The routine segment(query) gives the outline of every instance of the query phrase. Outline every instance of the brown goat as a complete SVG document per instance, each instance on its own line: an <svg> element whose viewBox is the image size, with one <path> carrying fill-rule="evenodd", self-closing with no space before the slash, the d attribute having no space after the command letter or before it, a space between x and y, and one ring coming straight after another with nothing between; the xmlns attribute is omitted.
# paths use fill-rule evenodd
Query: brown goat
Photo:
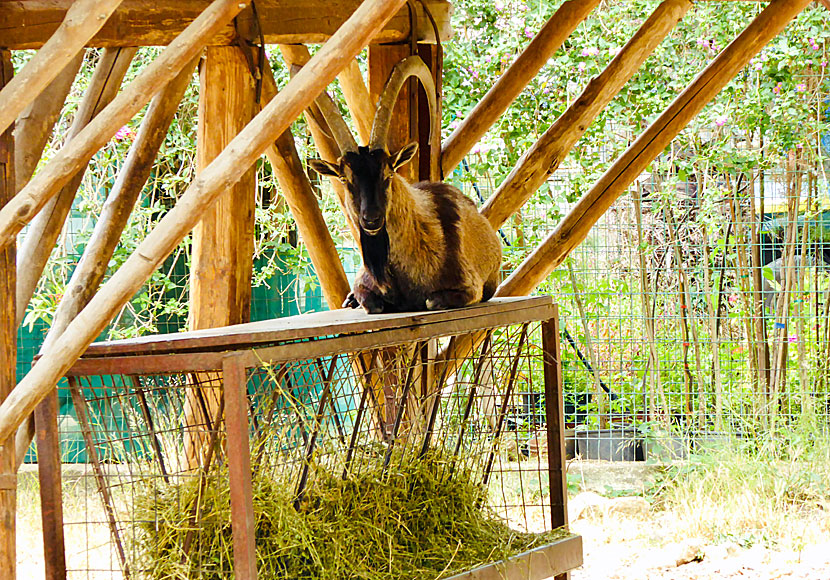
<svg viewBox="0 0 830 580"><path fill-rule="evenodd" d="M393 154L388 153L385 143L391 111L404 80L413 75L431 80L425 65L416 57L409 57L396 66L379 101L369 147L357 147L347 128L332 115L326 115L343 153L336 164L314 159L309 163L317 172L338 178L347 185L347 212L359 229L363 265L343 306L353 307L362 306L370 313L456 308L490 299L498 286L502 254L500 241L493 227L478 211L474 203L455 187L441 182L421 182L411 185L395 171L410 161L417 151L417 143L410 144Z"/></svg>

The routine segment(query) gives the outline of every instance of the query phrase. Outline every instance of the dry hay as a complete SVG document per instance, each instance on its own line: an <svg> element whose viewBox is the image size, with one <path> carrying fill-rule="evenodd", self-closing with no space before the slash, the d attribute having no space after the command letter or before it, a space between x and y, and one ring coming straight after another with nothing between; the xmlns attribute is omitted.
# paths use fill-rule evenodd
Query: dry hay
<svg viewBox="0 0 830 580"><path fill-rule="evenodd" d="M551 542L567 534L559 530L536 534L515 531L486 508L486 492L469 471L434 451L417 461L393 461L385 472L380 458L375 459L358 474L345 478L317 465L298 509L294 504L294 482L274 478L267 469L254 469L253 492L258 567L260 578L336 579L355 578L371 580L411 578L441 578ZM225 579L233 567L232 535L227 471L219 467L212 472L203 487L195 477L177 485L154 484L138 503L139 507L135 570L142 570L145 578L156 580ZM192 507L198 499L201 512L197 525L193 525ZM192 546L183 551L184 540L191 530Z"/></svg>

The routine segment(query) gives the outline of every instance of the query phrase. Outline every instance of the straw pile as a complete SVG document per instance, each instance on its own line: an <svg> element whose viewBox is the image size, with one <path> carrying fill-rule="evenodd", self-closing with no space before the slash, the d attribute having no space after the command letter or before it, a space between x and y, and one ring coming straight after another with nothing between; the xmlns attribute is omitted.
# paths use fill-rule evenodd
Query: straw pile
<svg viewBox="0 0 830 580"><path fill-rule="evenodd" d="M395 461L385 473L378 462L363 469L361 475L343 479L317 466L299 509L294 508L293 483L275 479L260 468L254 471L253 488L259 577L267 580L279 578L325 579L356 578L371 580L413 578L441 578L551 542L566 533L558 531L535 535L514 531L484 508L485 492L469 473L432 452L420 461L401 463ZM211 475L200 499L201 515L197 526L191 520L191 510L201 489L197 477L178 485L155 487L139 501L134 570L143 570L143 576L155 580L226 579L233 567L232 539L227 474L219 470ZM186 554L183 546L189 530L193 540Z"/></svg>

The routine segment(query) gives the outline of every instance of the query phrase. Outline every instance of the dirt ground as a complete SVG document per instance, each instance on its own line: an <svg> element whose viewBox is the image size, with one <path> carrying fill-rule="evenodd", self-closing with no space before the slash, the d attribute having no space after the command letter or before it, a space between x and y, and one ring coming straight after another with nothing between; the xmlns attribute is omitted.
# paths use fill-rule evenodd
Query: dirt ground
<svg viewBox="0 0 830 580"><path fill-rule="evenodd" d="M816 542L813 534L803 534L811 538L797 549L771 548L759 544L749 545L737 529L735 538L706 539L693 536L685 527L685 522L674 513L655 509L640 496L613 496L630 492L642 492L651 478L650 467L643 464L616 464L581 462L571 465L570 473L577 473L582 491L571 497L569 507L572 531L583 536L585 565L572 573L572 580L686 580L745 579L830 580L830 536ZM797 529L826 529L830 523L830 510L824 509L804 514L791 524Z"/></svg>

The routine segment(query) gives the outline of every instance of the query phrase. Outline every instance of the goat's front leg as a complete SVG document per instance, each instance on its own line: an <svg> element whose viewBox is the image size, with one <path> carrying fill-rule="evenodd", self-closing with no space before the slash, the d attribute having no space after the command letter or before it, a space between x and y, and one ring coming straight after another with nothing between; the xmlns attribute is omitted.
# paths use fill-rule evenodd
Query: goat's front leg
<svg viewBox="0 0 830 580"><path fill-rule="evenodd" d="M384 311L385 302L382 294L377 284L370 274L364 270L361 270L356 277L353 289L344 302L343 307L348 307L355 308L359 305L363 307L368 314L378 314Z"/></svg>

